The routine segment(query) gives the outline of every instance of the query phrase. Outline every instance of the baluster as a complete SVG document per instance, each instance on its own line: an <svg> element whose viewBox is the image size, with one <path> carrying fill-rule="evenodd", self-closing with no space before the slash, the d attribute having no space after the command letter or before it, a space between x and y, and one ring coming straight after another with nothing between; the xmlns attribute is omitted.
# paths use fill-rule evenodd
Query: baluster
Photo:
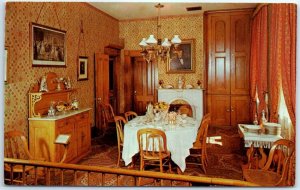
<svg viewBox="0 0 300 190"><path fill-rule="evenodd" d="M119 174L117 174L117 186L119 186Z"/></svg>
<svg viewBox="0 0 300 190"><path fill-rule="evenodd" d="M64 173L64 169L59 170L61 171L61 186L63 186L63 182L64 178L63 173Z"/></svg>
<svg viewBox="0 0 300 190"><path fill-rule="evenodd" d="M25 177L25 165L22 165L22 177L23 185L26 184Z"/></svg>
<svg viewBox="0 0 300 190"><path fill-rule="evenodd" d="M89 187L90 181L90 171L88 171L88 172L87 176L88 174L87 178L87 183Z"/></svg>
<svg viewBox="0 0 300 190"><path fill-rule="evenodd" d="M105 176L104 173L101 173L101 186L104 186L104 182L103 184Z"/></svg>
<svg viewBox="0 0 300 190"><path fill-rule="evenodd" d="M37 185L37 166L34 166L34 184Z"/></svg>
<svg viewBox="0 0 300 190"><path fill-rule="evenodd" d="M50 184L50 178L51 180L50 176L51 174L50 173L50 169L48 166L46 169L46 185L49 186Z"/></svg>
<svg viewBox="0 0 300 190"><path fill-rule="evenodd" d="M74 170L74 176L75 182L74 180L74 185L77 185L77 172L78 174L77 170Z"/></svg>

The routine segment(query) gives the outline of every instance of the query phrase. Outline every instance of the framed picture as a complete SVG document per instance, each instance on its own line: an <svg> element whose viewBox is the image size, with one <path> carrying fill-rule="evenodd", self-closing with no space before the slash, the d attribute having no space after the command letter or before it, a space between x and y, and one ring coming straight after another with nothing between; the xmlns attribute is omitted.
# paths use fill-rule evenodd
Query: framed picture
<svg viewBox="0 0 300 190"><path fill-rule="evenodd" d="M80 56L79 58L78 65L78 69L77 67L78 73L78 80L87 80L88 78L88 57L86 57Z"/></svg>
<svg viewBox="0 0 300 190"><path fill-rule="evenodd" d="M41 25L33 23L31 23L30 26L30 54L32 62L32 66L58 66L65 67L66 65L66 57L65 36L66 32L61 30L56 29Z"/></svg>
<svg viewBox="0 0 300 190"><path fill-rule="evenodd" d="M9 61L9 51L8 53L9 49L6 45L4 55L4 82L7 82L7 65Z"/></svg>
<svg viewBox="0 0 300 190"><path fill-rule="evenodd" d="M194 67L195 69L195 44L194 39L191 39L187 40L182 40L182 42L180 45L179 50L177 50L175 51L173 44L170 49L170 57L167 64L167 73L191 73L195 72Z"/></svg>

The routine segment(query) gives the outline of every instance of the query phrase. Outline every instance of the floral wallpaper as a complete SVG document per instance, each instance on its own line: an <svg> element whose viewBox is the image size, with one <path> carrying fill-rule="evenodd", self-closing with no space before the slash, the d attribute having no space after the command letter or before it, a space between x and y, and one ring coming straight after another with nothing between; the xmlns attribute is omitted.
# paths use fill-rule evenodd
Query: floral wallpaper
<svg viewBox="0 0 300 190"><path fill-rule="evenodd" d="M22 131L28 135L28 92L32 84L36 83L39 78L48 72L55 72L60 77L70 77L73 86L78 91L74 94L80 103L80 107L88 107L93 108L91 116L94 122L94 52L103 52L106 45L119 43L119 29L118 20L106 15L85 3L65 2L48 3L44 2L11 2L6 4L5 29L5 44L9 49L9 60L7 66L7 74L8 80L5 86L4 97L5 97L4 120L4 131L15 129ZM66 31L66 67L33 67L29 57L30 32L29 27L31 22ZM82 81L77 81L77 56L88 56L88 80ZM83 35L80 31L81 21L83 25Z"/></svg>
<svg viewBox="0 0 300 190"><path fill-rule="evenodd" d="M170 40L174 35L178 35L182 39L195 39L195 58L196 62L195 69L195 73L173 74L166 74L167 66L164 62L159 63L158 68L158 74L159 80L163 80L164 85L169 84L174 85L172 86L177 87L178 79L181 75L185 80L185 84L192 84L193 86L197 86L197 81L200 80L203 84L205 68L204 60L203 33L203 14L196 14L198 15L184 16L180 17L176 16L170 17L161 17L161 38L167 38ZM157 19L142 19L144 20L120 21L119 25L120 31L120 38L124 38L125 50L140 50L139 43L142 38L148 38L150 34L154 34L157 39Z"/></svg>

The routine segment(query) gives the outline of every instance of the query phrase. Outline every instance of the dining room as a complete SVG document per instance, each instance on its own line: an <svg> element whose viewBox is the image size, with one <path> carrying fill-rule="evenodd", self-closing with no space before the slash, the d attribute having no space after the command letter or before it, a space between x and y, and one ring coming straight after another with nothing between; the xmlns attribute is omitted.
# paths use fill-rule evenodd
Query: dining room
<svg viewBox="0 0 300 190"><path fill-rule="evenodd" d="M4 186L16 185L25 186L168 186L183 187L192 186L209 187L274 186L296 187L296 111L296 58L299 22L297 16L298 7L296 1L277 3L249 2L211 2L185 1L137 2L19 2L7 1L3 6L3 31L4 43L1 52L4 61L3 76L3 150L4 154L2 178Z"/></svg>

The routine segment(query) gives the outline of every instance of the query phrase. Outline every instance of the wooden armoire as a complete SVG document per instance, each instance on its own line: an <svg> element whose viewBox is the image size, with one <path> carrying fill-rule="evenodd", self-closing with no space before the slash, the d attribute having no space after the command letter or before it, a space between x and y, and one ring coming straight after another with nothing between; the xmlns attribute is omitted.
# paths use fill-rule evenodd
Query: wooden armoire
<svg viewBox="0 0 300 190"><path fill-rule="evenodd" d="M211 113L211 125L216 126L235 126L239 123L246 123L250 122L250 93L249 72L250 50L251 28L251 19L253 10L245 10L219 11L205 12L205 31L206 57L206 61L207 65L206 70L207 87L206 94L206 105L205 107L206 113Z"/></svg>

